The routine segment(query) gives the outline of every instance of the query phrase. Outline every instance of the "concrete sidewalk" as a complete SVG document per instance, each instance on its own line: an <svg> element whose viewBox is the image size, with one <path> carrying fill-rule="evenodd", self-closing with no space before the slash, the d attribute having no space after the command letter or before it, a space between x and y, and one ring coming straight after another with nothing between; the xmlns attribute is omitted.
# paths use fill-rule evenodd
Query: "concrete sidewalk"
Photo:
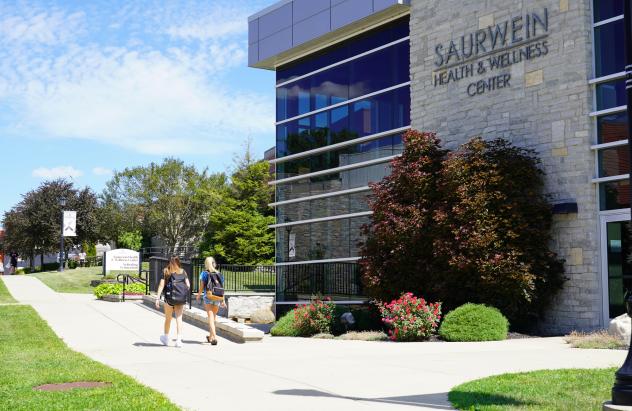
<svg viewBox="0 0 632 411"><path fill-rule="evenodd" d="M184 347L180 349L160 345L158 339L162 329L162 316L136 303L109 303L96 300L90 295L62 294L55 293L35 278L26 276L3 276L3 280L16 300L32 305L70 347L115 368L164 393L176 403L187 409L282 410L408 410L421 409L434 410L451 409L446 397L450 388L465 381L499 373L558 368L585 368L617 366L623 363L626 352L605 350L572 350L559 338L531 339L484 343L390 343L265 337L262 343L236 344L222 338L216 347L203 343L206 332L186 323L184 327Z"/></svg>

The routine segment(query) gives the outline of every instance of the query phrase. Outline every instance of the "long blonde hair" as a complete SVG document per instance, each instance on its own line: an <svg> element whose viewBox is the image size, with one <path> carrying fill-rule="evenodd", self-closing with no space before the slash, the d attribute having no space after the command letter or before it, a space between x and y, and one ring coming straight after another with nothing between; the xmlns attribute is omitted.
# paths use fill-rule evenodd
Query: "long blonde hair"
<svg viewBox="0 0 632 411"><path fill-rule="evenodd" d="M167 279L168 278L173 274L171 273L180 273L181 269L181 265L180 260L178 256L172 256L167 266L164 270L164 275Z"/></svg>
<svg viewBox="0 0 632 411"><path fill-rule="evenodd" d="M206 257L204 262L204 266L207 271L210 272L218 272L217 265L217 264L214 258L212 257Z"/></svg>

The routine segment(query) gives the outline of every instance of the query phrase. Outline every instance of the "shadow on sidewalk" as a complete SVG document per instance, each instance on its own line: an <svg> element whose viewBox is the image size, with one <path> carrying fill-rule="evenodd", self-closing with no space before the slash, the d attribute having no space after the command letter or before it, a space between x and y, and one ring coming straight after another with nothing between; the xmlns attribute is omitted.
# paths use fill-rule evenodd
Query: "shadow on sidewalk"
<svg viewBox="0 0 632 411"><path fill-rule="evenodd" d="M412 406L419 407L433 408L441 410L453 410L452 406L448 405L447 400L447 393L441 393L417 395L379 398L366 398L340 395L312 389L290 389L288 390L278 390L273 392L274 394L281 395L301 396L312 397L324 397L342 399L354 401L358 401L371 402Z"/></svg>

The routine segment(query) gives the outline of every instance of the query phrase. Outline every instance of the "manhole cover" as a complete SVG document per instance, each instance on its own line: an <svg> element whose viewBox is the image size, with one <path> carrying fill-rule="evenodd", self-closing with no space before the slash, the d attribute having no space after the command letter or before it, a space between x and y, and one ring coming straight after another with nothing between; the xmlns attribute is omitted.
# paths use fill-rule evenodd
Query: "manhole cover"
<svg viewBox="0 0 632 411"><path fill-rule="evenodd" d="M46 384L34 387L35 390L48 391L66 391L79 388L83 389L108 387L112 385L112 383L106 382L87 382L75 382L52 384Z"/></svg>

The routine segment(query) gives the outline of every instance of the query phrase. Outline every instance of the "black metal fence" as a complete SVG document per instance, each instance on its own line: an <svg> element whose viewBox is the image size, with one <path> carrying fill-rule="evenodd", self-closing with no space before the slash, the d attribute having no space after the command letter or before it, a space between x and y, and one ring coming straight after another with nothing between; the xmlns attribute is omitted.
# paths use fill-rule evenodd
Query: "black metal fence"
<svg viewBox="0 0 632 411"><path fill-rule="evenodd" d="M275 292L277 302L298 301L309 300L313 295L328 296L336 300L358 300L364 298L359 265L352 263L319 263L282 266L260 266L222 265L218 267L225 280L224 287L226 292L249 293ZM168 257L149 257L148 288L152 291L156 292L164 270L168 263ZM193 258L189 260L181 260L182 267L187 273L192 286L191 293L198 293L200 273L204 270L204 258Z"/></svg>
<svg viewBox="0 0 632 411"><path fill-rule="evenodd" d="M358 299L363 297L363 288L361 280L359 265L354 263L319 263L317 264L305 264L281 266L276 266L277 280L276 293L278 302L309 300L312 295L329 296L335 299Z"/></svg>

